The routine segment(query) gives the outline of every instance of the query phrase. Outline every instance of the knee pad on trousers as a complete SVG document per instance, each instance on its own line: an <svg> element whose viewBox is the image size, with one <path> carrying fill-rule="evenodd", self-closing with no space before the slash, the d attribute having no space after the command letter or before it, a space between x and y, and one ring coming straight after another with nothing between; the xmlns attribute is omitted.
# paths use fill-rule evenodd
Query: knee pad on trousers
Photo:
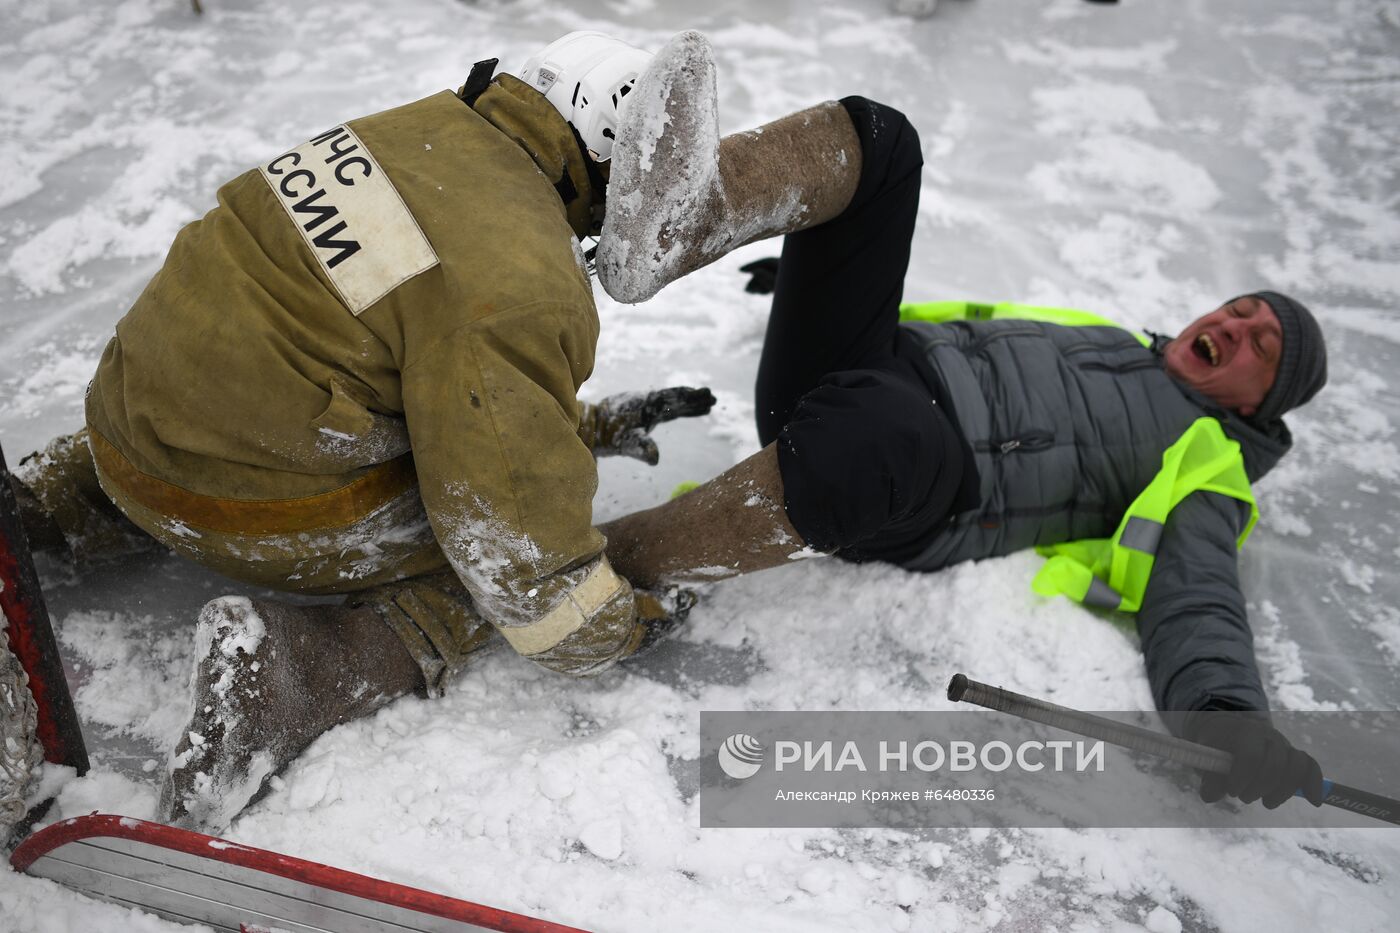
<svg viewBox="0 0 1400 933"><path fill-rule="evenodd" d="M944 413L933 403L925 389L882 370L853 370L827 375L820 386L804 396L778 440L778 459L784 485L784 502L790 521L810 547L828 551L849 547L876 536L883 527L942 504L944 509L961 481L963 462L956 435Z"/></svg>

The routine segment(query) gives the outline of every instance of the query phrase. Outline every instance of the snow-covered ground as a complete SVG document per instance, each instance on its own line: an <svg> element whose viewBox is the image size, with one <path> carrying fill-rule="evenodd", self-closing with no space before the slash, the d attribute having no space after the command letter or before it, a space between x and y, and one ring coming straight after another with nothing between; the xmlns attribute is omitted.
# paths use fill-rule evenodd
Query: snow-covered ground
<svg viewBox="0 0 1400 933"><path fill-rule="evenodd" d="M1400 396L1400 160L1400 5L1394 0L1128 0L1112 7L1073 0L948 0L926 21L892 16L885 0L663 0L206 1L200 18L181 0L0 2L0 22L0 435L10 460L81 424L81 393L112 327L157 267L176 230L211 207L216 185L325 126L458 85L474 60L498 55L507 65L571 28L600 28L652 49L685 26L707 31L719 52L724 127L745 128L824 98L859 92L907 111L922 132L928 168L907 296L1021 300L1094 309L1127 323L1171 331L1236 293L1268 285L1297 294L1319 313L1332 352L1329 388L1292 422L1297 448L1257 489L1264 518L1242 559L1261 663L1275 705L1288 709L1400 708ZM1084 709L1147 709L1152 705L1135 643L1113 625L1028 591L1037 559L1022 554L929 576L815 560L716 587L695 610L686 637L657 659L583 683L551 675L505 653L486 659L439 702L408 699L319 740L227 834L239 841L597 930L1393 930L1400 924L1400 836L1373 831L970 831L700 830L692 785L700 709L947 709L941 687L955 670ZM93 773L64 787L56 816L101 811L151 817L157 767L181 722L196 610L208 597L241 589L172 558L78 576L56 563L42 567L93 751ZM604 461L599 521L661 500L680 479L704 479L756 449L750 394L766 303L743 292L737 266L776 248L759 244L633 308L599 299L604 329L591 394L676 382L713 385L722 402L711 421L664 427L659 468ZM177 928L0 870L0 931Z"/></svg>

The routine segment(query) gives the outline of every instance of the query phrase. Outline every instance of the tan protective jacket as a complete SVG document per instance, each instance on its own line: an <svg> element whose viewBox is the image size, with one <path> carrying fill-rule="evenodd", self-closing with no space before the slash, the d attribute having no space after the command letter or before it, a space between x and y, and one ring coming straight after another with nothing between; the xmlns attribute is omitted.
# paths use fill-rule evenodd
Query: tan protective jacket
<svg viewBox="0 0 1400 933"><path fill-rule="evenodd" d="M355 519L384 500L375 493L414 473L435 537L481 612L519 652L553 669L578 674L597 672L631 649L640 636L630 587L609 569L591 517L597 479L593 457L579 436L578 388L591 374L599 323L576 235L587 233L594 192L572 131L540 94L503 75L470 108L449 91L335 128L224 185L214 210L179 233L165 264L118 326L88 393L87 415L98 463L133 498L185 523L242 532L298 532Z"/></svg>

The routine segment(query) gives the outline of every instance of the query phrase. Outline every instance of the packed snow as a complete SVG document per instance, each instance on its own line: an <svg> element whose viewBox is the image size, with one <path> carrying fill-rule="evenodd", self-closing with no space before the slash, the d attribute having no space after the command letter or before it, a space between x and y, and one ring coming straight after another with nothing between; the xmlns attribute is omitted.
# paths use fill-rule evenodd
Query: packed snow
<svg viewBox="0 0 1400 933"><path fill-rule="evenodd" d="M858 92L906 111L920 129L928 164L907 297L1001 299L1092 309L1131 325L1171 332L1237 293L1267 286L1296 294L1319 314L1331 352L1331 383L1310 407L1290 418L1297 446L1257 489L1263 518L1241 559L1265 684L1279 709L1400 709L1400 388L1395 381L1400 340L1400 123L1396 111L1400 8L1393 0L1123 0L950 0L925 19L896 14L889 0L808 4L665 0L405 0L395 4L205 0L203 17L179 0L0 2L0 303L0 434L9 462L82 425L82 392L111 329L157 267L177 230L210 208L217 185L327 126L459 85L475 60L497 56L508 66L569 29L599 29L651 50L685 27L705 31L717 51L722 130L743 130L825 99ZM228 832L229 839L593 930L1383 931L1400 923L1400 840L1391 830L700 830L694 793L700 709L949 709L942 687L955 671L1084 709L1150 709L1151 700L1134 638L1072 605L1031 595L1036 556L1022 553L929 576L814 559L710 588L681 638L651 659L584 682L553 675L503 651L482 660L437 701L408 698L319 739ZM64 783L51 820L97 811L153 817L162 765L182 723L198 608L214 596L252 593L172 556L80 574L54 561L40 565L95 763L90 775ZM757 449L750 396L767 305L743 291L739 265L777 251L777 243L753 245L633 307L614 304L596 287L603 331L588 397L666 384L712 385L720 403L709 418L659 428L660 466L602 460L598 521L658 502L680 481L706 479ZM0 930L183 929L0 870ZM1194 791L1164 778L1160 794Z"/></svg>

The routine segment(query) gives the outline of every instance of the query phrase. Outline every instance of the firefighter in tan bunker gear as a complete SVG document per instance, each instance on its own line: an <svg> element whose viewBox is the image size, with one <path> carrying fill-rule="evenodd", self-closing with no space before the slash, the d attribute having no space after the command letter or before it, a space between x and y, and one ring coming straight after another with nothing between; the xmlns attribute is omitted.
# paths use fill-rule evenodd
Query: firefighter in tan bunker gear
<svg viewBox="0 0 1400 933"><path fill-rule="evenodd" d="M580 410L575 393L591 373L599 324L575 237L589 232L593 191L580 148L562 117L532 90L504 75L469 107L449 92L337 127L223 186L216 210L181 232L162 268L118 327L101 360L86 403L90 440L102 486L136 524L178 552L247 582L314 593L339 593L452 569L480 613L521 653L555 670L583 674L617 660L639 633L630 588L610 570L590 512L597 479L589 447L579 438ZM408 597L379 590L372 596L399 619L413 653L451 668L477 627L416 618ZM577 194L566 207L554 183L568 178Z"/></svg>
<svg viewBox="0 0 1400 933"><path fill-rule="evenodd" d="M597 454L620 453L656 462L649 429L660 420L707 413L714 400L707 390L672 389L580 404L575 393L592 372L599 324L579 239L597 230L605 180L574 129L539 92L503 73L473 94L447 92L333 128L223 185L216 209L178 234L164 265L117 327L88 391L87 430L27 459L16 484L36 547L65 547L80 558L145 538L242 582L308 594L350 594L344 606L294 606L235 597L214 600L200 615L193 718L175 750L162 804L165 818L212 829L227 823L275 772L327 727L365 714L416 686L432 694L498 631L517 652L550 669L574 675L595 674L638 649L652 620L677 610L633 589L611 570L592 518Z"/></svg>

